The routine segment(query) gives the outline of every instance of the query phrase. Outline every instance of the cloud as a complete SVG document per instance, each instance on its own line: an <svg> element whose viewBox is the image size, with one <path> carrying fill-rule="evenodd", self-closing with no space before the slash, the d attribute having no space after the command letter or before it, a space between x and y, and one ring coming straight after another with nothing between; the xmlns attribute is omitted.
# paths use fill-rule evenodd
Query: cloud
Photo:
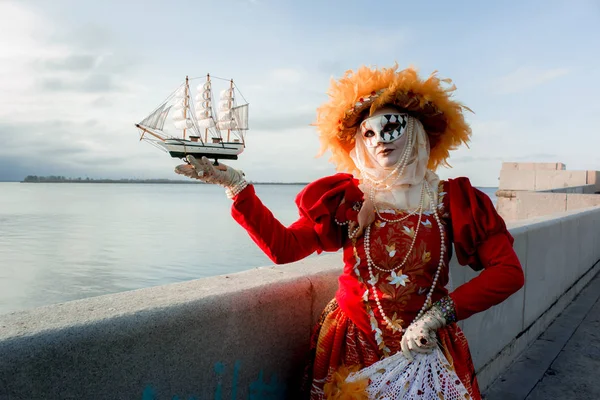
<svg viewBox="0 0 600 400"><path fill-rule="evenodd" d="M107 97L102 96L95 99L90 102L90 105L94 107L109 107L114 103L106 98Z"/></svg>
<svg viewBox="0 0 600 400"><path fill-rule="evenodd" d="M497 156L499 155L481 156L462 156L451 158L450 161L456 163L464 163L487 162L508 162L511 160L515 162L539 162L542 160L548 160L548 162L557 162L558 156L557 154L541 153L536 154L523 154L510 156L508 155Z"/></svg>
<svg viewBox="0 0 600 400"><path fill-rule="evenodd" d="M0 37L0 86L2 90L0 97L0 118L4 123L38 122L55 119L74 120L88 119L100 110L111 113L110 118L116 121L124 119L129 110L137 108L130 95L146 89L136 81L136 68L141 64L136 59L136 53L121 47L112 34L101 28L89 26L77 30L66 24L57 24L30 3L0 2L0 14L3 20L3 33Z"/></svg>
<svg viewBox="0 0 600 400"><path fill-rule="evenodd" d="M114 35L111 31L99 25L92 23L77 26L75 29L55 31L51 34L50 39L53 42L64 43L79 51L88 52L92 50L95 52L104 51L112 49L114 44L119 42L119 38Z"/></svg>
<svg viewBox="0 0 600 400"><path fill-rule="evenodd" d="M521 92L557 79L566 75L570 72L568 68L561 68L545 69L534 67L523 66L509 74L498 79L495 84L495 93L500 94L513 94Z"/></svg>
<svg viewBox="0 0 600 400"><path fill-rule="evenodd" d="M313 156L318 152L319 142L315 128L309 125L316 119L316 108L326 100L330 76L340 77L346 69L365 64L389 65L397 57L400 64L432 65L431 54L448 51L448 43L460 43L461 31L453 31L440 42L436 28L423 34L417 19L395 27L372 26L366 34L354 12L345 11L340 24L327 24L325 19L313 17L311 27L300 21L303 14L288 15L287 7L250 7L247 0L237 0L236 4L249 12L239 16L222 38L243 41L233 52L215 42L206 43L202 51L190 51L183 42L165 40L158 31L146 31L126 22L135 17L133 8L121 8L118 18L105 25L92 9L70 9L44 2L0 1L3 34L0 38L0 137L4 150L0 148L0 163L3 168L8 160L26 172L32 165L21 156L33 147L44 149L44 161L34 155L34 174L50 173L62 175L112 177L157 177L178 178L172 171L179 161L138 140L133 123L140 121L176 87L177 80L193 68L208 68L221 76L233 76L250 104L250 127L247 150L231 165L244 169L252 180L307 180L334 172L327 155L316 161ZM510 73L497 79L494 87L475 92L491 72L482 70L478 63L465 63L447 56L438 68L445 70L459 69L470 80L460 97L474 99L476 115L472 116L473 138L469 149L463 147L452 154L453 173L463 173L480 181L495 181L502 161L548 159L560 154L578 153L580 159L592 160L599 140L588 132L594 127L594 102L589 100L579 107L575 125L568 118L556 122L536 103L526 103L525 96L514 96L518 105L492 93L514 93L568 81L575 97L594 91L593 71L577 58L544 67L543 61L533 58L531 66L506 70L505 65L515 61L498 54L489 62ZM181 10L166 20L149 9L146 23L160 25L177 37L196 37L193 29L174 22L186 14ZM487 47L515 46L509 37L486 38ZM252 57L253 62L242 68L235 62L242 53ZM108 12L119 4L115 2L98 7L97 12ZM206 67L206 54L212 54L210 67ZM210 7L196 6L212 15ZM311 12L300 4L298 12ZM571 161L566 156L555 161Z"/></svg>
<svg viewBox="0 0 600 400"><path fill-rule="evenodd" d="M114 75L99 73L95 73L83 78L78 79L73 77L69 79L65 78L42 78L39 83L39 88L43 90L52 92L61 91L66 91L90 93L111 92L121 91L125 89L123 86L117 83L117 79Z"/></svg>
<svg viewBox="0 0 600 400"><path fill-rule="evenodd" d="M3 145L0 149L0 160L4 166L9 161L14 163L14 168L6 168L3 174L4 179L23 179L22 173L43 175L45 171L51 171L55 174L66 175L71 171L85 171L89 174L100 165L106 165L115 170L130 160L127 153L103 141L111 133L109 128L95 120L78 123L62 120L56 120L45 123L26 123L12 124L0 123L0 135L3 139ZM137 143L133 140L124 149L131 148ZM41 149L34 152L29 149ZM18 161L19 159L28 161Z"/></svg>
<svg viewBox="0 0 600 400"><path fill-rule="evenodd" d="M504 157L496 156L458 156L460 157L455 157L450 159L451 164L464 163L482 162L491 161L501 161L505 158Z"/></svg>
<svg viewBox="0 0 600 400"><path fill-rule="evenodd" d="M504 157L505 160L510 158L518 162L560 162L560 156L556 154L548 153L534 153L532 154L522 154L517 156L511 157Z"/></svg>
<svg viewBox="0 0 600 400"><path fill-rule="evenodd" d="M283 114L279 113L271 116L265 115L259 115L251 121L251 127L253 131L278 131L296 128L305 128L310 126L314 121L316 117L314 112L307 112L300 111L296 112L290 112Z"/></svg>
<svg viewBox="0 0 600 400"><path fill-rule="evenodd" d="M65 57L44 60L40 60L39 65L40 70L47 71L88 71L94 68L97 63L97 58L96 56L81 54L72 54Z"/></svg>

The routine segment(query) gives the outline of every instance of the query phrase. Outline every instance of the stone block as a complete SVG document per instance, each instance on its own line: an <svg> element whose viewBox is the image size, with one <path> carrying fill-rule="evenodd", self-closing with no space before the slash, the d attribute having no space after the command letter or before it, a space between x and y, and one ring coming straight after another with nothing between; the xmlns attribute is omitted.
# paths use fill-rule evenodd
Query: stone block
<svg viewBox="0 0 600 400"><path fill-rule="evenodd" d="M499 190L511 190L528 191L535 190L535 183L536 171L532 170L501 170L500 173Z"/></svg>
<svg viewBox="0 0 600 400"><path fill-rule="evenodd" d="M519 163L513 162L503 162L502 165L501 170L518 170L518 167Z"/></svg>
<svg viewBox="0 0 600 400"><path fill-rule="evenodd" d="M566 200L566 208L568 211L600 206L600 195L594 194L568 194Z"/></svg>
<svg viewBox="0 0 600 400"><path fill-rule="evenodd" d="M562 163L557 163L557 170L566 170L566 164Z"/></svg>
<svg viewBox="0 0 600 400"><path fill-rule="evenodd" d="M563 188L575 186L582 186L587 184L587 171L552 171L538 170L535 174L535 179L534 190L546 190L558 188Z"/></svg>
<svg viewBox="0 0 600 400"><path fill-rule="evenodd" d="M468 340L476 370L480 369L489 362L506 346L510 344L523 329L523 304L525 291L523 287L503 302L481 313L476 314L464 321L463 329ZM515 240L513 247L521 262L524 269L526 269L527 251L527 227L510 230ZM468 271L467 275L469 278L477 274Z"/></svg>
<svg viewBox="0 0 600 400"><path fill-rule="evenodd" d="M564 212L566 209L566 198L567 194L553 193L522 192L517 194L516 200L517 204L517 219L526 219L554 214L560 212Z"/></svg>
<svg viewBox="0 0 600 400"><path fill-rule="evenodd" d="M518 219L518 209L517 205L518 203L516 198L510 198L498 197L496 208L500 216L506 221L510 221Z"/></svg>
<svg viewBox="0 0 600 400"><path fill-rule="evenodd" d="M522 171L535 170L535 163L529 162L525 163L518 163L518 170Z"/></svg>
<svg viewBox="0 0 600 400"><path fill-rule="evenodd" d="M534 169L537 170L557 170L559 169L558 165L560 164L558 163L535 163L534 165Z"/></svg>
<svg viewBox="0 0 600 400"><path fill-rule="evenodd" d="M594 185L595 185L594 192L595 193L596 193L600 192L600 171L596 171L590 170L588 171L587 172L587 184Z"/></svg>
<svg viewBox="0 0 600 400"><path fill-rule="evenodd" d="M496 197L499 198L504 198L511 199L516 197L516 194L520 191L508 190L497 190L495 193Z"/></svg>

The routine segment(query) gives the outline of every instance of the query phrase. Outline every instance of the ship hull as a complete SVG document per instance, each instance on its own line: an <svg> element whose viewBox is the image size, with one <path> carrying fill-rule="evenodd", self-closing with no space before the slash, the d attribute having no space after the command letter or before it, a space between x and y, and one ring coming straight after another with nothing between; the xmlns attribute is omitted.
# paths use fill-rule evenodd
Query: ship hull
<svg viewBox="0 0 600 400"><path fill-rule="evenodd" d="M237 160L239 154L243 152L244 148L244 144L237 142L209 143L203 143L186 140L178 140L168 139L159 144L174 158L184 158L188 155L191 155L197 158L204 156L211 159L218 159Z"/></svg>

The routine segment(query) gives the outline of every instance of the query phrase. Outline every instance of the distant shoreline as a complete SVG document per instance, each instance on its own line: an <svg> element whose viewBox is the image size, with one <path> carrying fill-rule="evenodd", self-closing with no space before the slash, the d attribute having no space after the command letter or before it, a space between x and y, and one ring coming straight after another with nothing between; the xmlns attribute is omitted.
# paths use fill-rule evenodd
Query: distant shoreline
<svg viewBox="0 0 600 400"><path fill-rule="evenodd" d="M198 180L181 180L159 179L101 179L79 178L70 178L50 176L50 177L27 176L19 183L99 183L122 184L201 184L207 184ZM248 182L254 185L308 185L308 182L251 182Z"/></svg>
<svg viewBox="0 0 600 400"><path fill-rule="evenodd" d="M159 179L100 179L80 178L46 177L29 176L21 181L0 181L0 183L99 183L122 184L181 184L204 185L204 182L197 180L181 180ZM310 182L256 182L250 181L248 182L254 185L279 185L302 186L307 186ZM479 189L497 189L497 186L478 186Z"/></svg>

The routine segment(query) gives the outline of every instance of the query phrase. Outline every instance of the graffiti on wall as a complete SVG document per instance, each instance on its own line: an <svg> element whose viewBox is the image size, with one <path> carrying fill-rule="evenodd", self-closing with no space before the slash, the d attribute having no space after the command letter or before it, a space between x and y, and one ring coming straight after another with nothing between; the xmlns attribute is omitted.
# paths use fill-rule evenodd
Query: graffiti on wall
<svg viewBox="0 0 600 400"><path fill-rule="evenodd" d="M241 367L241 361L237 360L233 366L233 370L229 371L224 363L218 362L214 364L213 369L215 376L215 380L212 400L239 400L241 390L239 379ZM281 400L285 399L286 384L280 380L276 374L272 374L268 380L265 376L264 371L261 368L256 379L248 384L247 389L247 400ZM173 394L168 398L159 398L157 391L153 385L147 385L143 391L142 396L142 400L202 400L198 393L184 394ZM231 388L229 395L224 391L227 386Z"/></svg>

